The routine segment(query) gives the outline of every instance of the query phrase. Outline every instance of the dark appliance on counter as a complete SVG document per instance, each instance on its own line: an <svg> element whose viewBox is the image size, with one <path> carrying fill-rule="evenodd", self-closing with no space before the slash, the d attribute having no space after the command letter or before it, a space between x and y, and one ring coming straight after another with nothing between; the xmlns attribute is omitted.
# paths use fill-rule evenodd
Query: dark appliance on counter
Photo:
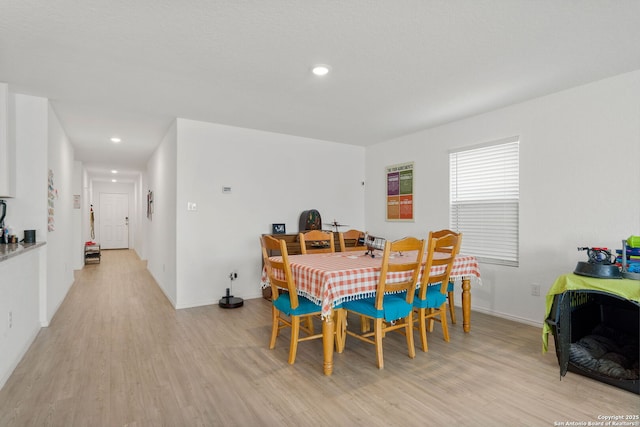
<svg viewBox="0 0 640 427"><path fill-rule="evenodd" d="M6 232L5 231L5 226L4 221L6 214L6 203L4 200L0 200L0 244L4 244L8 243L8 236Z"/></svg>
<svg viewBox="0 0 640 427"><path fill-rule="evenodd" d="M36 243L36 231L34 230L24 230L24 243Z"/></svg>

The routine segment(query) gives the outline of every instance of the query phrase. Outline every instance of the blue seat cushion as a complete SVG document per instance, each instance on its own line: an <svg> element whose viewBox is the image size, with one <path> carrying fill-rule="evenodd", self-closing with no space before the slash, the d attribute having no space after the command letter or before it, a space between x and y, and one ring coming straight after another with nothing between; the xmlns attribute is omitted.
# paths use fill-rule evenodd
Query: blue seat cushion
<svg viewBox="0 0 640 427"><path fill-rule="evenodd" d="M276 300L273 300L273 305L280 311L284 313L289 316L294 315L296 316L307 315L314 313L321 312L322 309L320 305L316 304L308 299L302 296L298 296L298 306L294 311L291 307L290 295L288 293L284 293L279 296Z"/></svg>
<svg viewBox="0 0 640 427"><path fill-rule="evenodd" d="M450 281L448 284L447 291L448 292L453 292L454 290L454 283Z"/></svg>
<svg viewBox="0 0 640 427"><path fill-rule="evenodd" d="M415 296L413 306L417 308L439 308L447 299L447 295L440 292L441 285L438 284L428 286L426 294L426 298L423 300L419 299L419 294L417 289Z"/></svg>
<svg viewBox="0 0 640 427"><path fill-rule="evenodd" d="M386 321L391 321L407 317L412 310L412 306L406 302L405 294L389 294L384 296L383 309L378 311L375 307L375 297L361 299L345 302L342 304L342 308L346 309L353 312L374 318L382 318Z"/></svg>

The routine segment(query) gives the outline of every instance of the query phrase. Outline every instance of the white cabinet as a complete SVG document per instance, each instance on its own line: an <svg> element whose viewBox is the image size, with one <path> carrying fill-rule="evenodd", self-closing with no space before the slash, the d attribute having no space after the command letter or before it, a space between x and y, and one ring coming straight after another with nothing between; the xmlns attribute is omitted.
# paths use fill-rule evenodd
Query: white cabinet
<svg viewBox="0 0 640 427"><path fill-rule="evenodd" d="M15 109L12 95L9 91L9 86L5 83L0 83L0 198L15 197L15 180L16 174L15 165L16 159L14 127L15 119Z"/></svg>

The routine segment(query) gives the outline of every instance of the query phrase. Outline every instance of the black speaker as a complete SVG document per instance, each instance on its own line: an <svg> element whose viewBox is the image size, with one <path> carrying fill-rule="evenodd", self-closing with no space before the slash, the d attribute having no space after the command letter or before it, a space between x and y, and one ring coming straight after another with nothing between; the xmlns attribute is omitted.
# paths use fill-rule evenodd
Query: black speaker
<svg viewBox="0 0 640 427"><path fill-rule="evenodd" d="M24 243L36 243L36 230L24 230Z"/></svg>

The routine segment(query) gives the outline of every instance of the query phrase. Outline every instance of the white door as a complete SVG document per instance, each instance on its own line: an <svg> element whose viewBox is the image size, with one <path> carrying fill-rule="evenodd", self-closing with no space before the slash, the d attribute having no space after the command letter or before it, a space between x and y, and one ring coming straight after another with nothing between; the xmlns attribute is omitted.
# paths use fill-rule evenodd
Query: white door
<svg viewBox="0 0 640 427"><path fill-rule="evenodd" d="M128 242L128 195L117 193L100 193L100 244L102 249L121 249L129 247Z"/></svg>

